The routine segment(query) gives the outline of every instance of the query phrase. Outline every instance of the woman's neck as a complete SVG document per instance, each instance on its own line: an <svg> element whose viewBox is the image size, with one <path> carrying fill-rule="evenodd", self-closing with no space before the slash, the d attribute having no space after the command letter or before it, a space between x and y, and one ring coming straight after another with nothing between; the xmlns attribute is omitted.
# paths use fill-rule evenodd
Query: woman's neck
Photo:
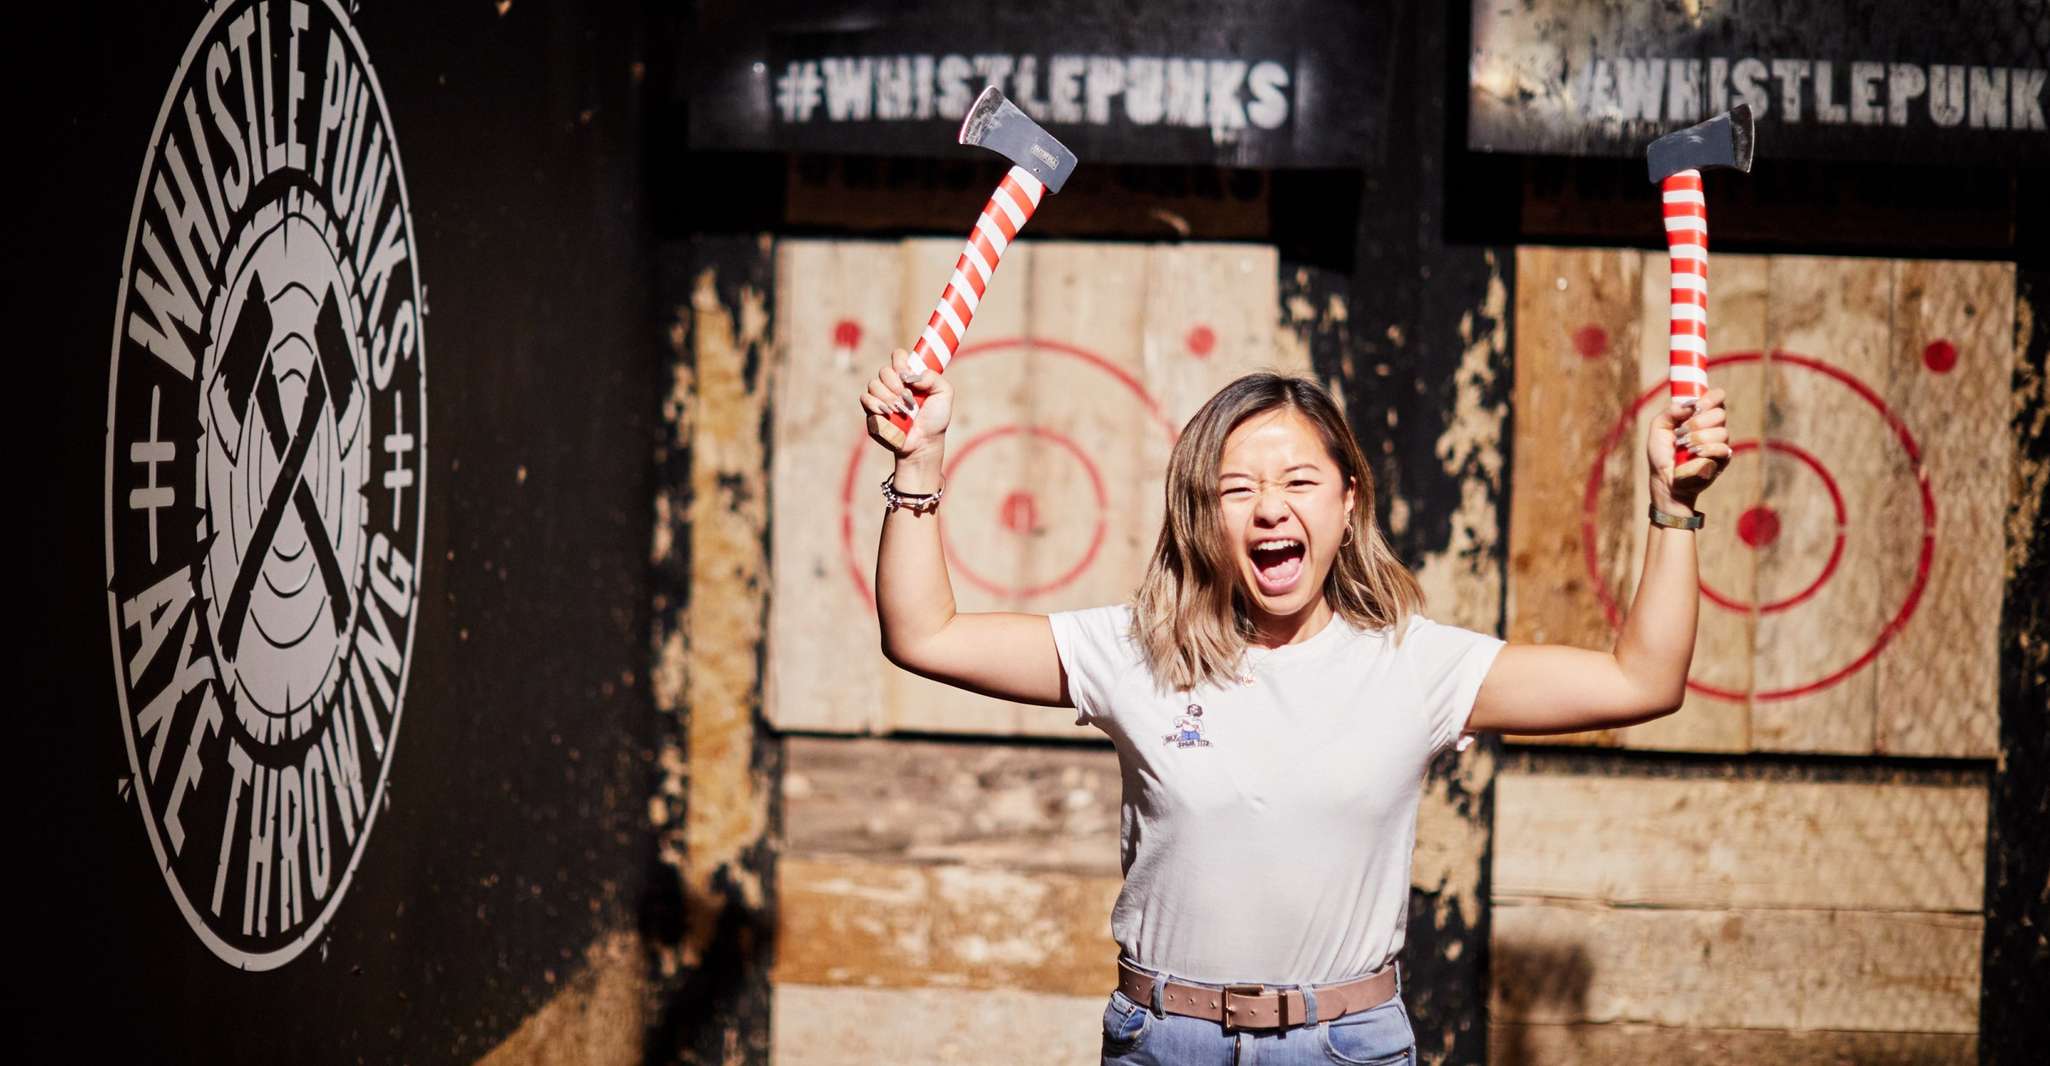
<svg viewBox="0 0 2050 1066"><path fill-rule="evenodd" d="M1252 616L1256 634L1252 642L1255 646L1271 648L1302 642L1314 636L1328 624L1334 612L1322 596L1294 615L1270 615L1255 611Z"/></svg>

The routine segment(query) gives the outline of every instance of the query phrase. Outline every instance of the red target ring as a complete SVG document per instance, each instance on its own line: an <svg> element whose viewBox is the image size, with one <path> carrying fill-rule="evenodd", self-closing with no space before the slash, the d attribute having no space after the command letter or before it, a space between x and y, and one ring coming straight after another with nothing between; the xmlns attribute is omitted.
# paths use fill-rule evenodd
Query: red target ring
<svg viewBox="0 0 2050 1066"><path fill-rule="evenodd" d="M953 548L944 522L940 528L943 549L954 572L976 587L995 595L1023 598L1047 593L1065 586L1081 575L1095 561L1107 532L1108 497L1098 468L1074 441L1064 435L1042 427L1012 424L996 427L971 438L943 467L943 476L950 481L958 465L976 450L991 441L1021 434L1046 441L1066 452L1081 464L1090 481L1096 505L1095 519L1088 544L1079 562L1051 580L1028 586L1015 586L996 581L977 572Z"/></svg>
<svg viewBox="0 0 2050 1066"><path fill-rule="evenodd" d="M991 440L1022 434L1046 441L1078 458L1090 478L1098 506L1095 526L1082 560L1053 580L1023 587L1006 586L974 572L955 556L942 527L943 548L951 566L971 585L997 595L1027 597L1051 591L1077 579L1094 561L1107 534L1108 493L1097 468L1077 442L1051 429L1013 424L994 428L972 438L944 464L943 477L951 475L960 461ZM1026 337L996 339L965 346L957 351L948 369L962 361L1012 349L1027 349L1072 359L1110 376L1139 402L1149 419L1160 428L1170 443L1178 438L1178 430L1143 386L1128 370L1092 351L1063 342ZM855 547L854 508L861 463L873 445L864 433L856 437L849 451L841 485L840 538L845 570L863 598L873 606L874 592Z"/></svg>
<svg viewBox="0 0 2050 1066"><path fill-rule="evenodd" d="M1784 441L1768 440L1762 442L1748 440L1732 444L1733 455L1760 449L1786 454L1798 460L1819 478L1833 505L1835 524L1835 535L1830 555L1815 578L1799 592L1754 607L1760 613L1773 613L1793 607L1815 595L1836 571L1846 547L1847 508L1837 482L1817 458L1805 450ZM1699 584L1702 595L1717 605L1737 613L1749 613L1755 605L1717 592L1704 581Z"/></svg>
<svg viewBox="0 0 2050 1066"><path fill-rule="evenodd" d="M1875 391L1854 376L1818 359L1774 350L1770 361L1819 373L1844 386L1879 414L1903 450L1920 494L1923 529L1913 579L1898 609L1876 636L1871 645L1850 662L1814 680L1769 690L1747 692L1690 679L1687 688L1703 695L1733 702L1790 700L1834 686L1871 663L1911 617L1927 585L1932 566L1935 539L1936 503L1917 443L1908 428ZM1596 528L1606 461L1630 432L1645 406L1668 392L1668 383L1662 382L1644 391L1613 425L1594 458L1584 493L1582 538L1585 566L1610 626L1621 626L1622 611L1602 578ZM1843 553L1847 516L1842 494L1822 463L1810 454L1783 441L1747 442L1739 450L1760 447L1789 454L1820 476L1831 497L1837 520L1837 539L1820 575L1799 593L1757 607L1760 612L1785 610L1814 596L1835 571ZM1711 357L1705 364L1708 369L1763 362L1767 356L1760 352L1738 352ZM1751 611L1751 606L1713 592L1703 585L1704 597L1729 610Z"/></svg>

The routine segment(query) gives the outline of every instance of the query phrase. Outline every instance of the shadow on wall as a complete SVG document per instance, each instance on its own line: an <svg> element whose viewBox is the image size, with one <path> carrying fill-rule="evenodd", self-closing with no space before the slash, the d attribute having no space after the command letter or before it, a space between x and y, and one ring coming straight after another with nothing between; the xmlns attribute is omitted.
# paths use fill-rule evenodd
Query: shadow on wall
<svg viewBox="0 0 2050 1066"><path fill-rule="evenodd" d="M659 1000L647 1034L646 1061L769 1062L771 1023L767 976L773 963L778 930L775 915L731 903L742 894L723 870L714 875L717 899L693 902L681 898L681 886L670 870L657 870L654 883L664 887L651 891L644 932L661 945L678 945L688 938L702 943L698 957L674 972L676 960L658 947L654 959Z"/></svg>
<svg viewBox="0 0 2050 1066"><path fill-rule="evenodd" d="M1782 1066L1915 1066L1970 1066L1980 1061L1978 1037L1973 1033L1814 1029L1754 1028L1725 1022L1719 1025L1657 1024L1645 1019L1660 1012L1617 1002L1615 974L1608 975L1600 1003L1590 1003L1595 964L1581 944L1497 942L1491 947L1495 964L1487 1063L1491 1066L1548 1066L1594 1062L1653 1062L1663 1066L1722 1066L1729 1063L1773 1063ZM1698 990L1701 1002L1709 1002L1719 990L1705 985ZM1798 998L1802 990L1790 981L1783 995Z"/></svg>
<svg viewBox="0 0 2050 1066"><path fill-rule="evenodd" d="M1530 1044L1531 1028L1528 1024L1503 1024L1510 1019L1520 1022L1538 1019L1578 1020L1587 1017L1587 1002L1592 976L1592 962L1578 944L1495 942L1491 947L1493 969L1488 1063L1492 1066L1533 1066L1546 1058Z"/></svg>

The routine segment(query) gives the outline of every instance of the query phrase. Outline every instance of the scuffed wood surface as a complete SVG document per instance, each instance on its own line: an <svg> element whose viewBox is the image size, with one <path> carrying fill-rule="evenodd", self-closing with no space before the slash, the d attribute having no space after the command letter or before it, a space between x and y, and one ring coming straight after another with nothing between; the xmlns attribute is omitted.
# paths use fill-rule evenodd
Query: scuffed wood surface
<svg viewBox="0 0 2050 1066"><path fill-rule="evenodd" d="M1696 1028L1799 1029L1970 1033L1977 1032L1982 919L1975 915L1819 910L1683 910L1499 903L1494 910L1492 1011L1497 1022L1638 1023Z"/></svg>
<svg viewBox="0 0 2050 1066"><path fill-rule="evenodd" d="M654 835L648 891L640 901L640 923L653 973L650 1042L658 1054L689 1062L758 1063L768 1060L769 949L775 926L775 805L780 747L760 724L762 699L761 653L766 615L768 491L764 431L767 423L769 322L774 308L768 273L771 243L767 238L729 237L695 240L665 253L664 290L671 302L669 390L663 398L664 440L656 453L650 686L657 715L645 810ZM688 1003L688 1022L680 1020L677 1003Z"/></svg>
<svg viewBox="0 0 2050 1066"><path fill-rule="evenodd" d="M1637 392L1642 256L1632 251L1520 248L1517 263L1515 420L1517 438L1509 526L1509 621L1506 637L1511 641L1607 648L1612 632L1583 559L1584 492L1590 466L1617 412L1627 409ZM1606 563L1599 579L1616 594L1628 579L1629 551L1619 535L1637 528L1626 515L1633 499L1630 480L1642 478L1639 466L1613 462L1604 474L1603 510L1595 520ZM1518 742L1614 743L1613 733L1602 731L1561 737L1513 736Z"/></svg>
<svg viewBox="0 0 2050 1066"><path fill-rule="evenodd" d="M940 1066L1065 1066L1096 1061L1101 1044L1101 1018L1110 993L1071 996L1002 989L863 988L785 983L774 988L773 1058L777 1066Z"/></svg>
<svg viewBox="0 0 2050 1066"><path fill-rule="evenodd" d="M1634 906L1707 908L1724 907L1978 913L1983 895L1987 802L1983 787L1506 774L1497 776L1493 893L1497 903L1580 901Z"/></svg>
<svg viewBox="0 0 2050 1066"><path fill-rule="evenodd" d="M773 982L892 987L1004 988L1079 995L1108 991L1114 985L1117 948L1109 933L1109 914L1122 883L1120 878L962 866L785 856L779 867L782 908Z"/></svg>
<svg viewBox="0 0 2050 1066"><path fill-rule="evenodd" d="M1589 461L1609 427L1604 415L1623 410L1636 395L1641 256L1631 251L1519 248L1515 400L1519 442L1510 525L1510 639L1536 642L1599 645L1609 641L1609 629L1582 565L1583 500ZM1607 580L1620 588L1624 557ZM1619 517L1629 502L1625 492L1613 506ZM1630 482L1616 475L1614 487L1626 490Z"/></svg>
<svg viewBox="0 0 2050 1066"><path fill-rule="evenodd" d="M2013 444L2003 417L2012 400L2014 266L2006 264L1716 255L1711 269L1711 383L1729 391L1732 434L1743 450L1702 503L1710 522L1699 538L1702 580L1728 603L1704 595L1688 698L1679 713L1626 729L1511 740L1701 751L1774 751L1986 757L1995 751L1998 606ZM1609 648L1614 636L1598 592L1627 608L1642 560L1647 495L1641 440L1660 398L1637 405L1635 421L1612 438L1616 423L1665 378L1666 257L1632 250L1523 248L1518 251L1517 424L1512 483L1509 638ZM1935 517L1928 580L1917 590L1926 483ZM1589 575L1583 521L1593 528L1596 576ZM1624 278L1637 278L1635 305L1618 288ZM1601 471L1591 464L1613 439Z"/></svg>
<svg viewBox="0 0 2050 1066"><path fill-rule="evenodd" d="M1976 1066L1979 1060L1976 1034L1679 1028L1634 1024L1554 1024L1496 1023L1490 1031L1489 1066L1537 1066L1554 1063L1572 1063L1587 1066L1637 1066L1646 1062L1667 1066L1728 1066L1733 1063L1754 1063L1787 1066Z"/></svg>
<svg viewBox="0 0 2050 1066"><path fill-rule="evenodd" d="M1019 872L1045 871L1092 877L1119 877L1120 771L1116 754L1106 745L1033 745L963 741L793 736L787 740L784 786L786 854L809 857L835 856L910 863L964 863Z"/></svg>
<svg viewBox="0 0 2050 1066"><path fill-rule="evenodd" d="M1814 684L1854 662L1884 626L1888 609L1880 598L1882 569L1913 562L1887 559L1873 504L1886 492L1913 490L1894 477L1896 460L1882 420L1846 392L1840 382L1774 356L1767 364L1767 438L1797 444L1828 468L1845 497L1848 516L1840 531L1846 542L1840 565L1811 599L1789 610L1760 614L1754 651L1754 681L1758 691L1784 691ZM1888 261L1779 256L1771 262L1767 336L1773 350L1822 360L1866 383L1884 382L1891 344L1892 266ZM1839 532L1831 501L1818 475L1802 464L1767 457L1761 504L1778 516L1779 534L1757 561L1760 596L1770 600L1795 594L1825 569ZM1788 698L1757 702L1753 710L1753 744L1757 749L1855 753L1873 751L1877 673L1861 668L1821 688Z"/></svg>
<svg viewBox="0 0 2050 1066"><path fill-rule="evenodd" d="M1908 261L1895 264L1890 387L1898 415L1915 430L1927 476L1938 497L1934 560L1916 615L1876 663L1878 697L1876 749L1889 754L1993 756L1998 736L1998 627L1991 609L2004 593L2002 557L1990 548L2002 542L2015 450L2008 414L2012 369L2015 275L2014 264ZM1893 490L1877 500L1887 559L1911 559L1921 548L1924 529L1919 493ZM1881 602L1896 604L1908 594L1912 570L1888 566L1881 575Z"/></svg>

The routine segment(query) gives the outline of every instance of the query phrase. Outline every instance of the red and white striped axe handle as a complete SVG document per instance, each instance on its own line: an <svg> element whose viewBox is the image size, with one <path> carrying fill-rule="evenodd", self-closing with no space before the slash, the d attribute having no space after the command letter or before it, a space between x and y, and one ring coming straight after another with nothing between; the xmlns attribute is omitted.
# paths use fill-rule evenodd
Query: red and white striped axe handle
<svg viewBox="0 0 2050 1066"><path fill-rule="evenodd" d="M1013 165L1001 181L982 210L934 310L911 352L910 369L921 374L944 372L960 348L975 311L1003 255L1039 205L1046 191L1039 179L1021 166ZM909 433L913 417L892 411L888 417L900 432ZM909 394L914 408L923 402L920 394Z"/></svg>
<svg viewBox="0 0 2050 1066"><path fill-rule="evenodd" d="M1748 104L1740 105L1688 128L1661 136L1647 147L1648 177L1661 188L1670 267L1669 385L1672 399L1692 407L1707 389L1707 221L1702 179L1704 169L1731 169L1748 173L1753 162L1754 120ZM1690 460L1687 449L1675 447L1675 467Z"/></svg>
<svg viewBox="0 0 2050 1066"><path fill-rule="evenodd" d="M1692 407L1707 389L1708 285L1708 230L1701 171L1688 168L1661 180L1664 224L1668 246L1671 281L1669 303L1669 387L1671 398ZM1675 447L1675 467L1691 458L1685 448Z"/></svg>

